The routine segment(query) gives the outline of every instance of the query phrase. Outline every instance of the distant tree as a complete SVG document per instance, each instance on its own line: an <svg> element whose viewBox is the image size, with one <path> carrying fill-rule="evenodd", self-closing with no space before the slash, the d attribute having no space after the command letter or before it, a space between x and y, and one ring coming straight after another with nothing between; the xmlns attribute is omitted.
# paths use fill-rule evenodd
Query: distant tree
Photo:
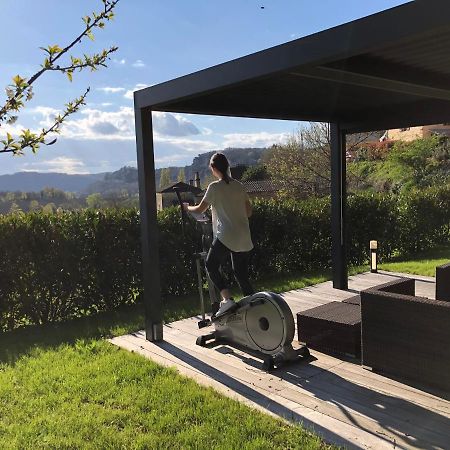
<svg viewBox="0 0 450 450"><path fill-rule="evenodd" d="M56 205L52 202L47 204L42 208L42 212L46 214L50 214L54 212L56 209Z"/></svg>
<svg viewBox="0 0 450 450"><path fill-rule="evenodd" d="M244 173L243 174L241 180L244 181L258 181L270 179L270 175L267 170L267 167L264 165L260 165L256 166L248 167Z"/></svg>
<svg viewBox="0 0 450 450"><path fill-rule="evenodd" d="M29 210L32 211L36 211L40 209L40 206L38 201L36 200L31 200L29 204Z"/></svg>
<svg viewBox="0 0 450 450"><path fill-rule="evenodd" d="M271 178L278 181L281 185L280 196L292 198L302 198L314 195L322 195L329 194L331 182L331 141L329 123L311 123L306 127L301 129L289 138L287 144L272 146L264 156L264 162ZM353 137L348 151L370 137L373 133L364 133ZM357 176L349 169L346 176L353 184L353 179Z"/></svg>
<svg viewBox="0 0 450 450"><path fill-rule="evenodd" d="M183 166L182 168L180 168L177 178L177 181L181 182L185 182L185 170Z"/></svg>
<svg viewBox="0 0 450 450"><path fill-rule="evenodd" d="M160 180L160 189L164 189L166 187L170 185L171 181L170 173L170 169L168 168L163 168L161 169Z"/></svg>
<svg viewBox="0 0 450 450"><path fill-rule="evenodd" d="M71 82L75 71L79 72L88 69L94 71L101 67L106 67L106 62L111 54L118 49L114 46L92 55L85 54L81 57L76 57L68 53L76 45L80 43L87 37L94 41L93 30L97 28L102 29L107 21L114 18L114 9L119 0L102 0L103 6L102 10L83 17L84 27L81 33L65 46L61 47L57 44L41 47L45 53L45 57L41 65L41 69L28 78L17 75L12 79L13 83L6 87L6 94L7 98L3 106L0 105L0 128L2 123L11 124L15 123L19 113L28 101L32 99L34 84L43 74L50 71L64 73ZM23 154L24 149L30 148L34 154L41 145L52 145L57 139L47 141L48 137L60 132L60 127L67 117L76 112L84 104L89 88L83 94L74 100L67 103L64 110L54 118L52 125L47 128L43 128L40 132L33 132L29 129L23 129L19 136L14 136L7 132L5 138L0 140L0 153ZM63 61L62 56L70 57L69 61Z"/></svg>
<svg viewBox="0 0 450 450"><path fill-rule="evenodd" d="M101 194L99 193L95 193L88 195L86 198L86 204L89 208L96 209L100 208L103 204L103 200Z"/></svg>
<svg viewBox="0 0 450 450"><path fill-rule="evenodd" d="M12 202L10 207L9 212L11 214L17 213L22 211L18 204L16 202Z"/></svg>

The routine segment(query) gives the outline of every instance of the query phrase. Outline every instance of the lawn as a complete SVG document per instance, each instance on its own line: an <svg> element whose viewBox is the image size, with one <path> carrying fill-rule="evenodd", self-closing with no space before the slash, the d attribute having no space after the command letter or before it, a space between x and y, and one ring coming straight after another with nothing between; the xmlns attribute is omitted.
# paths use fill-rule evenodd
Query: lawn
<svg viewBox="0 0 450 450"><path fill-rule="evenodd" d="M317 437L298 425L290 425L249 408L214 391L200 386L170 369L164 368L138 355L121 350L108 343L103 339L142 329L144 320L143 309L138 305L61 324L24 328L0 335L0 448L68 448L128 448L132 449L185 448L209 449L213 448L246 449L288 448L309 449L330 448ZM435 266L449 260L450 253L447 247L431 254L424 254L408 261L383 264L382 269L431 275ZM329 273L306 276L292 275L267 279L255 285L258 290L282 291L299 288L329 279ZM192 315L198 311L198 300L196 296L166 300L165 320L169 321ZM351 269L350 274L368 269L363 267Z"/></svg>
<svg viewBox="0 0 450 450"><path fill-rule="evenodd" d="M317 437L297 424L291 425L254 410L177 374L174 370L164 368L138 355L121 350L104 341L104 338L123 334L143 328L143 309L139 306L121 308L116 311L57 325L24 328L0 335L0 448L68 448L125 448L130 449L187 448L266 449L270 448L321 449L330 448ZM180 309L181 299L167 301L166 320L178 318L196 311L198 300L194 297L188 297ZM302 280L297 278L296 287L323 279L316 275ZM288 277L277 286L282 288L284 281L293 287L294 280Z"/></svg>
<svg viewBox="0 0 450 450"><path fill-rule="evenodd" d="M432 251L423 252L408 259L404 260L394 260L380 265L379 269L395 272L412 273L410 274L429 276L435 276L435 267L441 265L450 261L450 247L443 247Z"/></svg>

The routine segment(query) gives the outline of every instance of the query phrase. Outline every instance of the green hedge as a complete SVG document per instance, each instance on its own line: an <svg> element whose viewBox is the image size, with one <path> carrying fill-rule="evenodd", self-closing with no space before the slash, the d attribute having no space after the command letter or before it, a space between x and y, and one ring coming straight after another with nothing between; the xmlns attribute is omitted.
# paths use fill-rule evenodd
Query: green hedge
<svg viewBox="0 0 450 450"><path fill-rule="evenodd" d="M119 305L135 303L141 291L141 270L139 212L133 209L124 210L83 211L54 214L31 213L0 216L0 330L12 329L22 325L54 322L115 308ZM397 197L378 194L356 195L349 197L347 213L349 224L349 264L363 264L367 262L369 240L376 239L380 242L380 258L386 259L394 255L406 255L450 242L450 186L437 189L431 189ZM330 267L331 230L330 223L330 199L325 198L299 202L255 201L251 226L255 248L252 258L252 277L262 277L267 274L317 270ZM191 256L201 237L194 226L187 226L183 238L178 208L172 208L159 213L161 277L163 295L181 295L196 290L195 267Z"/></svg>

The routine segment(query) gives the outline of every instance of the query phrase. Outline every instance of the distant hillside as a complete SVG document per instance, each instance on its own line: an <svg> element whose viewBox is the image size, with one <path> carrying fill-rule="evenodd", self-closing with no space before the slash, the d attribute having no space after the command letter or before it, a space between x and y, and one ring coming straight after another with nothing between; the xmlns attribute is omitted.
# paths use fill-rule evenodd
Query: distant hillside
<svg viewBox="0 0 450 450"><path fill-rule="evenodd" d="M105 174L102 180L94 181L96 182L90 184L84 189L84 193L88 194L97 193L101 193L104 197L117 196L121 194L121 192L126 191L129 195L133 195L139 193L138 184L138 173L136 168L124 166L117 171Z"/></svg>
<svg viewBox="0 0 450 450"><path fill-rule="evenodd" d="M55 188L68 192L80 193L85 190L88 185L104 178L105 173L91 174L75 174L71 175L63 173L51 173L29 172L21 172L10 175L0 175L0 192L12 191L33 192L37 192L47 187Z"/></svg>
<svg viewBox="0 0 450 450"><path fill-rule="evenodd" d="M100 193L105 196L115 196L125 191L130 195L138 193L138 180L137 169L132 167L124 167L114 172L82 175L78 174L72 175L61 173L21 172L10 175L0 175L0 192L12 192L16 191L27 192L38 192L47 187L83 195L94 193ZM177 179L180 169L184 168L186 181L193 179L198 171L201 181L210 176L209 161L215 150L195 156L191 165L183 167L170 167L170 172L173 182ZM251 166L258 165L266 148L234 148L222 150L229 160L232 167L238 165ZM161 169L157 169L155 174L156 180L156 187L159 188Z"/></svg>
<svg viewBox="0 0 450 450"><path fill-rule="evenodd" d="M230 148L222 151L227 157L232 167L237 165L254 166L259 164L264 153L268 149L264 148ZM189 166L185 166L185 173L187 180L194 179L195 172L199 172L200 178L203 179L211 174L209 167L209 162L211 157L216 151L213 151L205 153L199 155L193 159L193 163ZM176 168L177 170L175 178L180 168Z"/></svg>
<svg viewBox="0 0 450 450"><path fill-rule="evenodd" d="M124 167L115 172L105 174L105 178L90 185L86 188L86 193L93 193L98 192L105 196L116 195L125 189L130 194L134 194L138 192L138 180L137 169L132 167ZM183 168L185 173L186 182L195 178L195 173L199 171L200 179L202 180L211 175L209 167L209 160L216 151L206 152L195 157L191 165L182 167L177 166L169 167L172 181L176 181L180 170ZM232 167L237 165L252 166L259 164L263 154L267 150L264 148L235 148L233 149L225 149L223 152L229 160ZM155 174L157 190L159 187L161 169L156 169Z"/></svg>

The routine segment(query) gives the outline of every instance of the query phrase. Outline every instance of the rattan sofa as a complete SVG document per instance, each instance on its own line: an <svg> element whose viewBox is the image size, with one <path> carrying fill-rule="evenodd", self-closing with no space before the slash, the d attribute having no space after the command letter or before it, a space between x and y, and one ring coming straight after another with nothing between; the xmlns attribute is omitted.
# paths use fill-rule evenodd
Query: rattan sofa
<svg viewBox="0 0 450 450"><path fill-rule="evenodd" d="M436 267L436 299L444 301L450 301L450 261L449 263Z"/></svg>
<svg viewBox="0 0 450 450"><path fill-rule="evenodd" d="M361 326L362 364L381 372L442 389L450 393L450 302L429 299L415 296L415 279L402 278L361 292Z"/></svg>

